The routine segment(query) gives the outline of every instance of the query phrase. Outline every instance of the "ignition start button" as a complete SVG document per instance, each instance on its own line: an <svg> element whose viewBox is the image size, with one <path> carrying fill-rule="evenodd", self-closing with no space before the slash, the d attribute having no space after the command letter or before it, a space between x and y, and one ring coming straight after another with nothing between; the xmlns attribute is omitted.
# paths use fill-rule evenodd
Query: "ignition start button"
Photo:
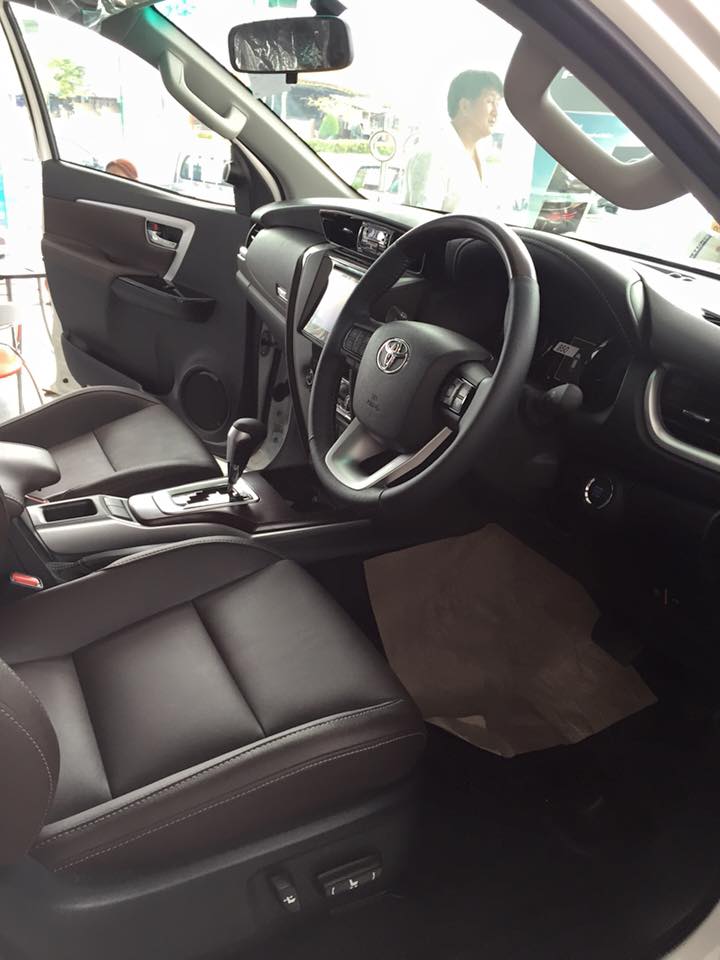
<svg viewBox="0 0 720 960"><path fill-rule="evenodd" d="M615 492L615 485L612 479L603 476L590 478L584 488L584 500L587 505L595 509L599 510L608 506L614 498Z"/></svg>

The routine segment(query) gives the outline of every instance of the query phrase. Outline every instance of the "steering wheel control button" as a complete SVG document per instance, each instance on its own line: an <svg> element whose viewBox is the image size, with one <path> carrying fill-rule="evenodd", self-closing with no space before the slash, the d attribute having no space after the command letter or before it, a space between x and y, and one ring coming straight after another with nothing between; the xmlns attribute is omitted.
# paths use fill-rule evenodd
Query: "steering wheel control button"
<svg viewBox="0 0 720 960"><path fill-rule="evenodd" d="M440 401L442 405L457 415L461 414L474 388L473 384L461 377L456 377L446 383L441 392Z"/></svg>
<svg viewBox="0 0 720 960"><path fill-rule="evenodd" d="M444 385L441 395L441 403L448 408L451 408L453 400L457 391L459 384L458 379L453 379Z"/></svg>
<svg viewBox="0 0 720 960"><path fill-rule="evenodd" d="M317 881L326 898L331 899L360 890L378 882L382 874L382 865L379 859L375 857L366 857L322 874L318 876Z"/></svg>
<svg viewBox="0 0 720 960"><path fill-rule="evenodd" d="M606 508L613 500L615 493L615 485L612 479L606 476L592 477L585 485L583 497L586 504L594 509L599 510Z"/></svg>
<svg viewBox="0 0 720 960"><path fill-rule="evenodd" d="M296 889L294 885L286 875L277 875L270 878L270 883L280 904L290 913L299 913L301 910L301 903Z"/></svg>
<svg viewBox="0 0 720 960"><path fill-rule="evenodd" d="M455 413L459 415L463 412L464 407L473 388L473 386L468 381L462 380L458 388L452 401L450 409Z"/></svg>
<svg viewBox="0 0 720 960"><path fill-rule="evenodd" d="M344 349L349 352L356 353L359 334L360 331L356 328L352 328L346 335L344 341Z"/></svg>
<svg viewBox="0 0 720 960"><path fill-rule="evenodd" d="M346 334L343 343L344 350L356 357L361 358L370 338L370 333L362 328L354 327Z"/></svg>

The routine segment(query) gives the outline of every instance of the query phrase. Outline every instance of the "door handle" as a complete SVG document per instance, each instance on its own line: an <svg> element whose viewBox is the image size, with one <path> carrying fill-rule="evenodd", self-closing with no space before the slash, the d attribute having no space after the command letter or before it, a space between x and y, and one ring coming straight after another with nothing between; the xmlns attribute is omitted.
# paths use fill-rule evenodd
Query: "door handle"
<svg viewBox="0 0 720 960"><path fill-rule="evenodd" d="M182 236L182 231L173 226L153 221L146 221L145 227L147 240L151 244L169 250L176 251Z"/></svg>

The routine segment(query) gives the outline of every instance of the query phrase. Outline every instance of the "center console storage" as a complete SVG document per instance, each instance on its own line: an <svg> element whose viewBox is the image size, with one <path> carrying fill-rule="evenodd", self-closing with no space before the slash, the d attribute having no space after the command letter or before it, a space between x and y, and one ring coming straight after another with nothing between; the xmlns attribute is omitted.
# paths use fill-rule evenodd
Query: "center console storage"
<svg viewBox="0 0 720 960"><path fill-rule="evenodd" d="M187 529L173 524L169 517L166 525L148 528L130 510L127 499L109 496L98 495L79 499L38 504L28 507L27 516L34 532L46 550L53 556L65 559L86 557L92 554L178 541L189 538ZM222 527L200 523L190 536L220 535L226 532Z"/></svg>
<svg viewBox="0 0 720 960"><path fill-rule="evenodd" d="M94 501L88 497L83 499L44 504L36 509L42 513L45 523L51 523L89 517L97 516L98 510Z"/></svg>

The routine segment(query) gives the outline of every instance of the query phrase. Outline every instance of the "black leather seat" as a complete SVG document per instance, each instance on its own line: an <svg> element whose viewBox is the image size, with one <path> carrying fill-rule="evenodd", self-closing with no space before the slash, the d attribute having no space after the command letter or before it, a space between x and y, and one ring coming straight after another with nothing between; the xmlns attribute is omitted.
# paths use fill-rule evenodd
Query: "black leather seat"
<svg viewBox="0 0 720 960"><path fill-rule="evenodd" d="M60 481L42 490L42 496L51 499L68 498L99 493L126 496L183 483L189 483L218 476L221 472L215 460L189 428L161 402L146 394L129 389L110 387L92 387L73 392L40 408L5 422L0 427L0 441L30 444L47 449L51 452L60 470Z"/></svg>
<svg viewBox="0 0 720 960"><path fill-rule="evenodd" d="M238 540L208 539L174 545L123 560L86 578L22 600L4 612L0 657L0 757L5 774L0 799L0 862L11 863L27 853L58 874L124 875L126 871L151 871L228 850L359 803L409 775L424 744L424 728L416 708L383 659L338 606L306 572L292 562Z"/></svg>

